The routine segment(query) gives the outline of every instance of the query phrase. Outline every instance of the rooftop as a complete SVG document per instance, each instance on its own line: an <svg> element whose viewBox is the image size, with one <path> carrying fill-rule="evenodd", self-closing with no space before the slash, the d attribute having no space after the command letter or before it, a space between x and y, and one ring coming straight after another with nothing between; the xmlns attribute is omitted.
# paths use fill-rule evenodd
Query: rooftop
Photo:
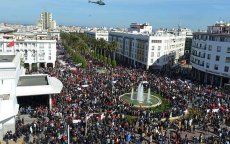
<svg viewBox="0 0 230 144"><path fill-rule="evenodd" d="M35 86L48 85L47 75L42 75L40 76L21 76L20 78L17 86Z"/></svg>
<svg viewBox="0 0 230 144"><path fill-rule="evenodd" d="M0 58L0 62L12 62L15 57L15 55L1 55Z"/></svg>
<svg viewBox="0 0 230 144"><path fill-rule="evenodd" d="M230 32L229 34L227 33L214 33L200 32L194 32L193 34L206 35L219 36L230 36Z"/></svg>

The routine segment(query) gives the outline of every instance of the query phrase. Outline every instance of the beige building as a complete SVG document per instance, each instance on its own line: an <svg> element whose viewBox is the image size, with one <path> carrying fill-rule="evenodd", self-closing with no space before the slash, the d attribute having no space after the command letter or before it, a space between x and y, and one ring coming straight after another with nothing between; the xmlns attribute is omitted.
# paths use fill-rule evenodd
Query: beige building
<svg viewBox="0 0 230 144"><path fill-rule="evenodd" d="M52 13L48 12L42 12L40 15L40 19L38 21L37 26L43 30L46 29L56 29L56 22L57 21L53 20Z"/></svg>

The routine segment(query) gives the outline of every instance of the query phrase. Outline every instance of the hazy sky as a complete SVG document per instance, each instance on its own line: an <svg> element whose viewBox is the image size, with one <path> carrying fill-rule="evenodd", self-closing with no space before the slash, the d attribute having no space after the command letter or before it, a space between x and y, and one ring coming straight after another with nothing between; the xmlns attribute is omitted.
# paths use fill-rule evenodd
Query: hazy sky
<svg viewBox="0 0 230 144"><path fill-rule="evenodd" d="M53 12L53 17L57 22L57 24L83 26L103 26L124 27L128 27L130 23L135 22L141 23L148 22L155 28L163 27L168 28L176 27L180 23L182 27L187 27L195 30L200 29L206 29L206 26L212 24L221 19L226 21L230 21L230 0L103 0L107 4L104 6L88 3L88 0L2 0L0 6L0 22L23 24L35 24L39 18L39 14L43 11Z"/></svg>

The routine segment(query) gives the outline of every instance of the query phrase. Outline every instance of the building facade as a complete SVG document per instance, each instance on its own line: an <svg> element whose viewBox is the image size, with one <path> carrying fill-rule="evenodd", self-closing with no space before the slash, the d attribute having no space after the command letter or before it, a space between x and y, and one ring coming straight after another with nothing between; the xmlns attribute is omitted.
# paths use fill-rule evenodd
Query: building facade
<svg viewBox="0 0 230 144"><path fill-rule="evenodd" d="M165 30L159 30L154 33L152 31L152 27L146 26L147 29L141 25L140 27L132 25L128 32L114 31L109 32L109 41L118 41L118 48L116 52L116 58L121 61L126 62L132 66L137 67L158 69L166 68L168 66L172 66L178 62L179 57L183 56L184 54L185 40L186 36L182 33L177 31L173 32L169 32ZM141 28L141 31L136 29ZM129 31L133 29L135 31Z"/></svg>
<svg viewBox="0 0 230 144"><path fill-rule="evenodd" d="M101 39L105 39L103 40L108 41L109 32L105 30L92 30L84 32L88 35L87 36L94 38L98 40Z"/></svg>
<svg viewBox="0 0 230 144"><path fill-rule="evenodd" d="M221 21L212 26L208 26L207 32L197 32L193 34L192 46L191 53L190 62L192 65L193 77L199 81L202 82L219 86L223 86L225 84L230 83L230 28L230 23L225 23Z"/></svg>
<svg viewBox="0 0 230 144"><path fill-rule="evenodd" d="M42 12L40 15L40 17L38 21L37 26L43 30L46 29L56 29L56 22L57 21L53 20L52 13L48 12Z"/></svg>
<svg viewBox="0 0 230 144"><path fill-rule="evenodd" d="M19 106L17 99L18 97L29 96L49 95L47 99L49 99L49 105L51 109L52 107L51 94L56 94L60 93L63 87L61 81L56 78L48 76L48 75L41 74L31 75L25 75L25 70L22 66L20 53L15 54L17 55L13 55L6 53L2 54L0 54L0 140L3 140L3 135L7 133L6 132L11 130L14 134L15 128L15 120L17 116L19 109L20 104Z"/></svg>
<svg viewBox="0 0 230 144"><path fill-rule="evenodd" d="M192 44L193 32L189 29L184 29L185 33L186 31L186 36L185 47L184 58L185 58L188 63L190 59L191 48Z"/></svg>
<svg viewBox="0 0 230 144"><path fill-rule="evenodd" d="M46 34L40 33L13 33L15 34L7 35L0 35L0 53L5 52L3 53L14 54L20 53L24 63L26 67L30 70L32 70L32 68L47 67L53 67L55 66L56 56L56 37L53 37ZM13 41L13 46L9 46L9 43L12 43Z"/></svg>

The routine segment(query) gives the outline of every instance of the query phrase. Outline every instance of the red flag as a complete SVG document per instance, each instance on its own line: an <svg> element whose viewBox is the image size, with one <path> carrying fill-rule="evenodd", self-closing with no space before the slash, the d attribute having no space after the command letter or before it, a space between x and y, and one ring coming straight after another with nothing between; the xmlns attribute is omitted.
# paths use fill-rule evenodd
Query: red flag
<svg viewBox="0 0 230 144"><path fill-rule="evenodd" d="M14 41L13 41L9 43L8 42L7 47L11 47L14 46Z"/></svg>

